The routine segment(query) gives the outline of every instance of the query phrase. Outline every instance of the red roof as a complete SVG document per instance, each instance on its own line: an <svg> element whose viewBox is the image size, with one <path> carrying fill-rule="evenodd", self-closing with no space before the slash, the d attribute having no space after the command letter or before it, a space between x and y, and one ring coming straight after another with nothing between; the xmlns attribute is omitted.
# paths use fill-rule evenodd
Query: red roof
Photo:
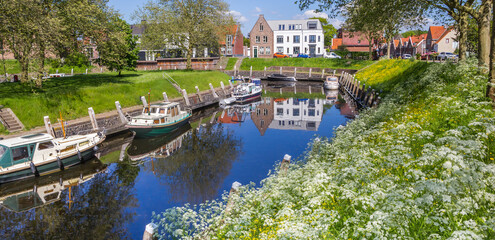
<svg viewBox="0 0 495 240"><path fill-rule="evenodd" d="M226 43L226 35L233 35L235 39L235 37L238 29L238 25L231 25L226 27L226 31L222 34L221 30L219 34L220 35L220 39L219 44L221 45L225 45Z"/></svg>
<svg viewBox="0 0 495 240"><path fill-rule="evenodd" d="M445 31L446 30L444 26L430 26L429 32L430 30L433 41L439 39Z"/></svg>
<svg viewBox="0 0 495 240"><path fill-rule="evenodd" d="M427 38L427 34L425 33L426 34L422 34L418 36L411 36L411 39L413 44L417 44L421 42L421 41L426 39Z"/></svg>
<svg viewBox="0 0 495 240"><path fill-rule="evenodd" d="M401 38L403 44L406 44L409 40L409 38Z"/></svg>
<svg viewBox="0 0 495 240"><path fill-rule="evenodd" d="M399 40L394 40L394 46L397 48L400 42Z"/></svg>
<svg viewBox="0 0 495 240"><path fill-rule="evenodd" d="M346 49L350 52L369 52L369 47L367 46L347 46Z"/></svg>
<svg viewBox="0 0 495 240"><path fill-rule="evenodd" d="M333 38L332 41L331 49L333 50L337 50L340 45L341 47L342 43L342 38Z"/></svg>
<svg viewBox="0 0 495 240"><path fill-rule="evenodd" d="M445 36L453 30L453 27L450 27L445 31L443 33L438 39L435 43L436 44L440 42Z"/></svg>

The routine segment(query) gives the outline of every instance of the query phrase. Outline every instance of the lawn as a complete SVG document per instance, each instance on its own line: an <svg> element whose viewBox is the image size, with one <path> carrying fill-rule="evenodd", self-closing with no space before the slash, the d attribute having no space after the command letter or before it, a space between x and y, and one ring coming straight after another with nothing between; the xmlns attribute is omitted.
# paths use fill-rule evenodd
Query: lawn
<svg viewBox="0 0 495 240"><path fill-rule="evenodd" d="M14 74L19 73L21 72L21 68L17 60L5 60L5 70L6 70L8 74ZM4 67L4 62L0 60L0 75L4 75L5 74Z"/></svg>
<svg viewBox="0 0 495 240"><path fill-rule="evenodd" d="M63 73L70 74L72 69L74 74L82 74L86 72L86 68L88 68L88 71L95 67L92 66L86 67L70 66L65 66L57 68L52 68L49 64L45 64L45 68L46 70L49 74L56 73L58 69L58 73ZM5 60L5 68L8 74L17 74L21 73L21 68L19 62L16 60ZM29 68L31 73L32 72L37 71L37 66L39 66L35 63L31 63ZM5 74L3 62L0 59L0 75L4 75Z"/></svg>
<svg viewBox="0 0 495 240"><path fill-rule="evenodd" d="M43 116L50 116L51 121L56 122L61 110L65 119L74 119L88 115L88 107L93 107L96 113L100 113L115 109L115 101L119 101L123 108L141 104L140 97L146 95L151 88L151 101L163 100L162 92L167 92L169 98L180 97L179 93L163 76L163 72L155 71L125 72L123 76L119 77L114 73L79 75L72 77L50 79L44 82L42 89L34 88L28 84L14 83L0 83L0 105L11 108L27 129L43 125ZM168 74L179 83L181 87L189 93L196 92L195 88L196 84L201 90L208 90L210 82L215 87L220 87L220 81L224 81L226 85L229 78L225 73L210 71L203 72L175 71L169 71Z"/></svg>
<svg viewBox="0 0 495 240"><path fill-rule="evenodd" d="M235 58L231 57L233 58L229 58L225 70L233 70L236 63L238 59L239 58Z"/></svg>
<svg viewBox="0 0 495 240"><path fill-rule="evenodd" d="M301 58L245 58L241 65L241 70L250 70L251 65L254 70L263 71L265 67L278 66L306 67L321 68L344 69L361 69L373 63L373 61L365 60L358 60L336 59L314 58L309 58L307 59Z"/></svg>

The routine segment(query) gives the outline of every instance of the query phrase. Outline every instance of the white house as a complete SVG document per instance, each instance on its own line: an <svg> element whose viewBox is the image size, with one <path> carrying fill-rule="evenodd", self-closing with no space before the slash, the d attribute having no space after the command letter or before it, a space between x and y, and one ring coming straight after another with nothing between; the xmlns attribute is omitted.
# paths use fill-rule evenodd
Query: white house
<svg viewBox="0 0 495 240"><path fill-rule="evenodd" d="M270 123L269 128L273 129L286 130L296 130L317 131L322 120L323 112L323 107L324 101L320 99L313 99L301 101L295 98L291 98L284 101L276 102L274 105L274 117L272 122Z"/></svg>
<svg viewBox="0 0 495 240"><path fill-rule="evenodd" d="M267 21L273 32L273 52L281 52L288 55L296 55L300 53L304 53L309 55L312 57L316 57L323 56L324 50L324 34L322 26L319 20L315 19L308 19L306 20L277 20Z"/></svg>

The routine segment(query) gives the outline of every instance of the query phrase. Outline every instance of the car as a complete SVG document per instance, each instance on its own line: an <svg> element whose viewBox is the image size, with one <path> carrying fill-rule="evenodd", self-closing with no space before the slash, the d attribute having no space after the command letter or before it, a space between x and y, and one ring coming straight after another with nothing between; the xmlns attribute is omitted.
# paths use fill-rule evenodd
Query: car
<svg viewBox="0 0 495 240"><path fill-rule="evenodd" d="M422 54L421 58L422 60L426 60L429 59L429 60L433 59L434 54L436 54L436 52L434 51L430 51L432 52L429 52Z"/></svg>
<svg viewBox="0 0 495 240"><path fill-rule="evenodd" d="M402 57L404 59L410 59L412 57L411 54L403 54Z"/></svg>
<svg viewBox="0 0 495 240"><path fill-rule="evenodd" d="M442 52L438 55L438 59L442 60L451 59L457 59L457 55L454 54L449 52Z"/></svg>
<svg viewBox="0 0 495 240"><path fill-rule="evenodd" d="M273 54L273 58L289 58L289 56L285 54L284 54L281 52L277 52Z"/></svg>
<svg viewBox="0 0 495 240"><path fill-rule="evenodd" d="M324 58L338 59L342 59L340 58L342 57L333 52L325 52L324 54Z"/></svg>
<svg viewBox="0 0 495 240"><path fill-rule="evenodd" d="M296 56L299 58L310 58L310 56L306 54L300 53Z"/></svg>

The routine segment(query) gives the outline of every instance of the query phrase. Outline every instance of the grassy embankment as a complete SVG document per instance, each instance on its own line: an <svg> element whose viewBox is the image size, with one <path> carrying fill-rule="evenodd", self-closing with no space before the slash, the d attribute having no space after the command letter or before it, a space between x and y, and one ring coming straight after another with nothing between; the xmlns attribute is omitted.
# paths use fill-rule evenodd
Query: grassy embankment
<svg viewBox="0 0 495 240"><path fill-rule="evenodd" d="M344 69L361 69L373 63L373 61L365 60L356 60L336 59L314 58L306 58L308 59L300 58L245 58L240 66L241 70L250 70L251 65L253 68L253 70L262 71L265 67L278 66L303 67L321 68Z"/></svg>
<svg viewBox="0 0 495 240"><path fill-rule="evenodd" d="M398 239L495 239L495 115L488 100L484 96L487 76L480 74L475 62L456 64L424 63L405 60L387 60L374 65L358 74L357 78L369 85L386 89L382 103L378 108L365 111L356 119L337 129L333 140L314 140L304 161L291 164L286 172L278 169L262 182L262 187L245 186L240 188L239 196L232 197L234 204L229 213L225 213L227 197L200 205L174 208L155 216L155 222L159 223L161 237L180 237L209 233L220 239Z"/></svg>
<svg viewBox="0 0 495 240"><path fill-rule="evenodd" d="M126 72L123 77L117 77L114 73L82 75L71 77L50 79L44 82L42 89L34 88L27 84L13 83L6 83L0 84L0 104L12 109L27 129L43 125L43 116L50 116L51 121L56 122L61 110L65 119L73 119L88 115L88 107L93 107L96 113L115 110L115 101L119 101L123 108L141 104L139 96L145 96L151 88L151 101L163 100L162 92L166 92L170 99L181 96L172 85L162 76L163 72L143 72ZM210 82L215 87L219 87L222 80L227 85L228 76L222 73L210 71L204 72L170 71L168 74L179 83L181 87L189 93L195 93L196 84L201 90L208 90Z"/></svg>
<svg viewBox="0 0 495 240"><path fill-rule="evenodd" d="M229 57L225 70L233 70L236 63L238 59L238 58L231 57L230 59Z"/></svg>
<svg viewBox="0 0 495 240"><path fill-rule="evenodd" d="M90 70L95 67L92 66L88 67L69 66L65 66L57 68L54 68L47 64L45 66L46 71L50 74L54 73L58 70L59 73L64 73L69 74L71 73L71 69L73 69L74 74L81 74L85 73L87 67L90 72ZM21 68L19 62L16 60L5 60L5 68L8 74L17 74L21 73ZM38 70L37 67L36 63L32 64L31 63L30 69L29 67L30 72L34 72ZM4 75L5 73L3 63L0 59L0 75Z"/></svg>

